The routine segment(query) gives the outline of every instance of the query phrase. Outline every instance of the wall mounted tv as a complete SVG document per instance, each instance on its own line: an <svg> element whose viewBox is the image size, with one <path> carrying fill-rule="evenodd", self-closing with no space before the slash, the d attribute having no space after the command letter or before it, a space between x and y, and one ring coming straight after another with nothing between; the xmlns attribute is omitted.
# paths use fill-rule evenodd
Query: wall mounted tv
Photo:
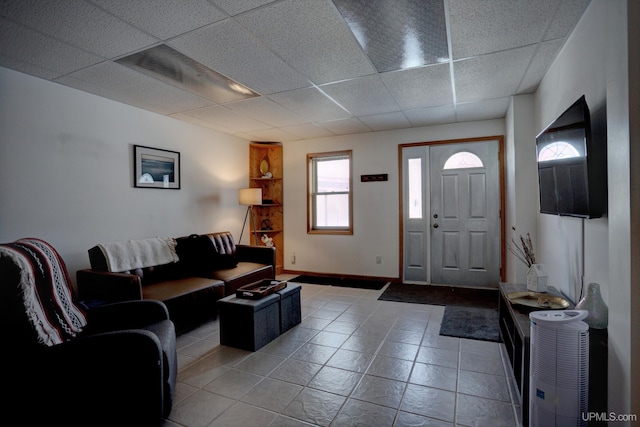
<svg viewBox="0 0 640 427"><path fill-rule="evenodd" d="M591 118L589 108L583 95L561 115L536 137L538 164L540 207L540 213L587 218L597 218L602 216L606 210L607 196L607 174L606 141L594 141L591 129Z"/></svg>

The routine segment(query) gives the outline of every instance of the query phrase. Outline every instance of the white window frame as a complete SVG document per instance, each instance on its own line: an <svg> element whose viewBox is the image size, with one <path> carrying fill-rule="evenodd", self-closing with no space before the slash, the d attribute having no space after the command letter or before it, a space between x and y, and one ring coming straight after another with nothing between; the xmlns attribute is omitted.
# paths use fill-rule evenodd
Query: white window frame
<svg viewBox="0 0 640 427"><path fill-rule="evenodd" d="M339 151L322 153L313 153L307 154L307 177L308 181L307 190L307 197L308 201L307 206L307 230L309 234L353 234L353 169L352 150ZM337 160L340 159L348 159L349 163L349 187L348 191L325 193L319 193L317 190L317 171L316 166L318 161ZM330 194L335 195L340 194L344 194L348 195L348 224L345 226L317 226L316 203L317 197L325 194Z"/></svg>

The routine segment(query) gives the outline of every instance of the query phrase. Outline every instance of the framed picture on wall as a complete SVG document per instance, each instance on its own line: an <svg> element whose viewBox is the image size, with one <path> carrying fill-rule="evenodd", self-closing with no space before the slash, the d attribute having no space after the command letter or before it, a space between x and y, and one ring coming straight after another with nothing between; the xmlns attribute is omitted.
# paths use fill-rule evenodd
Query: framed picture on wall
<svg viewBox="0 0 640 427"><path fill-rule="evenodd" d="M142 188L180 189L180 153L178 152L153 148L144 146L134 145L134 183L135 187Z"/></svg>

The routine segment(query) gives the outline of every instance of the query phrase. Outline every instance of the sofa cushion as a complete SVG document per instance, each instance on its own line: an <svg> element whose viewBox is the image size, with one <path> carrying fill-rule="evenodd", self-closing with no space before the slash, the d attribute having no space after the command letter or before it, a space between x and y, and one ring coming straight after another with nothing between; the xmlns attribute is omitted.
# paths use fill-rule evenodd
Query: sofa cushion
<svg viewBox="0 0 640 427"><path fill-rule="evenodd" d="M212 270L224 268L234 268L237 264L237 260L235 254L218 250L211 236L192 234L191 236L178 238L176 250L181 261L189 272L199 275L205 275Z"/></svg>
<svg viewBox="0 0 640 427"><path fill-rule="evenodd" d="M223 286L222 282L214 278L192 277L182 279L170 280L156 283L151 286L143 286L142 291L143 295L143 299L147 299L163 301L183 296L209 288L217 286Z"/></svg>
<svg viewBox="0 0 640 427"><path fill-rule="evenodd" d="M272 266L257 263L240 261L235 268L213 270L209 277L223 281L225 284L225 295L234 294L239 287L253 283L266 278L275 278Z"/></svg>

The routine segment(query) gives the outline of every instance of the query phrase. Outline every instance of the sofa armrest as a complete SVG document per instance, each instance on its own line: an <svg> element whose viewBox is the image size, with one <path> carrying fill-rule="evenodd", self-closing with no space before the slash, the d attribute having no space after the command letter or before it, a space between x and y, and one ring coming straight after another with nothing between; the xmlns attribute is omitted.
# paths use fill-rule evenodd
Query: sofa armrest
<svg viewBox="0 0 640 427"><path fill-rule="evenodd" d="M109 330L133 329L142 328L150 324L157 323L161 321L170 319L168 309L162 301L148 300L130 301L112 303L92 308L88 311L88 324L82 334L93 334Z"/></svg>
<svg viewBox="0 0 640 427"><path fill-rule="evenodd" d="M272 247L252 245L236 245L236 256L238 261L253 262L272 266L274 273L276 270L276 248Z"/></svg>
<svg viewBox="0 0 640 427"><path fill-rule="evenodd" d="M76 272L78 295L78 300L90 303L105 303L135 300L142 300L142 286L140 277L134 274L103 272L88 269L84 269Z"/></svg>

